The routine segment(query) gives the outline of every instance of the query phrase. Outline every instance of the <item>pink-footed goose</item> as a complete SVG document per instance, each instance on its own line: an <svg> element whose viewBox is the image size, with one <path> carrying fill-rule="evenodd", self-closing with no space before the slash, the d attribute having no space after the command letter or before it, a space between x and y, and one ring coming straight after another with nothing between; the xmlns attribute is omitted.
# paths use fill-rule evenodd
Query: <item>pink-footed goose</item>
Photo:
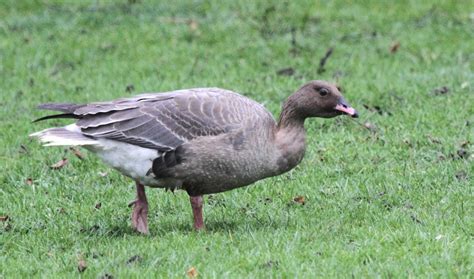
<svg viewBox="0 0 474 279"><path fill-rule="evenodd" d="M144 186L185 190L189 195L194 217L194 228L198 230L204 227L202 212L203 200L202 195L221 192L248 185L258 180L287 172L300 163L305 152L305 134L304 122L307 117L333 117L344 114L357 118L357 112L347 104L336 86L324 81L309 81L285 101L278 123L262 105L234 92L217 88L199 88L152 94L143 94L135 97L82 105L72 104L43 104L38 108L59 111L63 113L40 118L36 121L54 118L76 118L76 123L63 127L46 129L31 135L51 147L64 145L81 146L96 154L106 163L136 181L137 200L133 202L132 227L142 233L148 233L147 215L148 207Z"/></svg>

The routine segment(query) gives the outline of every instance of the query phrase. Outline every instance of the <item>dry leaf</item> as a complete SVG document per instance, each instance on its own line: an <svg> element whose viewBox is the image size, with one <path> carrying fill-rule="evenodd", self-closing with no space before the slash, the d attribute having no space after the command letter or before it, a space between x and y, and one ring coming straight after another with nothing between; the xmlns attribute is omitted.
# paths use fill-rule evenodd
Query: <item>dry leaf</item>
<svg viewBox="0 0 474 279"><path fill-rule="evenodd" d="M410 147L413 147L413 145L409 139L404 139L403 142Z"/></svg>
<svg viewBox="0 0 474 279"><path fill-rule="evenodd" d="M294 197L293 201L300 204L304 205L305 203L305 197L303 196L298 196Z"/></svg>
<svg viewBox="0 0 474 279"><path fill-rule="evenodd" d="M7 221L9 218L9 216L7 215L1 215L0 217L0 221L3 222Z"/></svg>
<svg viewBox="0 0 474 279"><path fill-rule="evenodd" d="M106 172L98 172L98 173L101 177L105 177L109 174Z"/></svg>
<svg viewBox="0 0 474 279"><path fill-rule="evenodd" d="M68 159L66 158L64 158L62 159L56 163L52 165L51 164L51 169L56 169L54 170L60 169L65 166L68 162Z"/></svg>
<svg viewBox="0 0 474 279"><path fill-rule="evenodd" d="M470 142L466 140L466 141L461 142L460 147L462 148L466 148L470 143Z"/></svg>
<svg viewBox="0 0 474 279"><path fill-rule="evenodd" d="M142 259L142 257L138 255L135 255L133 256L126 261L126 265L127 264L129 265L134 263L136 262L140 262Z"/></svg>
<svg viewBox="0 0 474 279"><path fill-rule="evenodd" d="M449 93L450 91L450 89L446 86L442 86L438 88L436 88L432 91L434 95L444 95Z"/></svg>
<svg viewBox="0 0 474 279"><path fill-rule="evenodd" d="M458 151L457 149L457 155L462 159L467 159L469 157L469 153L466 149L462 148L461 147Z"/></svg>
<svg viewBox="0 0 474 279"><path fill-rule="evenodd" d="M459 181L467 180L468 178L468 174L464 171L460 171L456 173L455 176Z"/></svg>
<svg viewBox="0 0 474 279"><path fill-rule="evenodd" d="M400 43L399 42L395 42L391 45L390 49L390 53L395 53L399 50L400 46Z"/></svg>
<svg viewBox="0 0 474 279"><path fill-rule="evenodd" d="M27 178L25 182L27 182L25 183L30 186L34 183L33 182L32 178Z"/></svg>
<svg viewBox="0 0 474 279"><path fill-rule="evenodd" d="M439 141L439 139L432 136L428 134L427 136L428 138L431 142L431 143L436 144L440 144L442 143L440 139Z"/></svg>
<svg viewBox="0 0 474 279"><path fill-rule="evenodd" d="M81 274L83 272L87 269L87 265L85 261L86 260L80 259L77 266L78 270Z"/></svg>
<svg viewBox="0 0 474 279"><path fill-rule="evenodd" d="M73 152L74 155L80 159L82 160L86 157L76 148L72 147L70 147L70 151Z"/></svg>
<svg viewBox="0 0 474 279"><path fill-rule="evenodd" d="M279 261L275 261L271 260L262 265L262 267L269 268L278 268L279 264Z"/></svg>
<svg viewBox="0 0 474 279"><path fill-rule="evenodd" d="M286 76L292 76L295 72L294 68L290 67L286 68L283 68L277 71L276 73L277 75Z"/></svg>
<svg viewBox="0 0 474 279"><path fill-rule="evenodd" d="M198 29L199 25L197 21L195 20L189 20L188 23L189 26L192 31L196 31Z"/></svg>
<svg viewBox="0 0 474 279"><path fill-rule="evenodd" d="M367 123L364 123L364 127L371 131L376 131L376 129L377 129L375 125L369 122L365 122Z"/></svg>
<svg viewBox="0 0 474 279"><path fill-rule="evenodd" d="M196 278L198 275L198 273L195 267L191 267L187 272L187 276L190 278Z"/></svg>
<svg viewBox="0 0 474 279"><path fill-rule="evenodd" d="M23 144L20 145L20 151L18 152L25 154L29 154L28 148Z"/></svg>
<svg viewBox="0 0 474 279"><path fill-rule="evenodd" d="M133 84L128 84L130 85L127 85L125 90L126 90L127 93L132 93L135 89Z"/></svg>

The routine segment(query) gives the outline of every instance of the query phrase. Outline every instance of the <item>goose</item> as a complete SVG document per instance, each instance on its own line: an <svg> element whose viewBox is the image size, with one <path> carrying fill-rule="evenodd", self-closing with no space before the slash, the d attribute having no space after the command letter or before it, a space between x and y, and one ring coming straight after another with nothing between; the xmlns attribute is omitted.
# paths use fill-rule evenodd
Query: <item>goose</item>
<svg viewBox="0 0 474 279"><path fill-rule="evenodd" d="M104 162L136 182L136 200L129 205L133 207L131 218L132 228L140 233L148 234L148 204L144 186L171 190L182 189L188 193L194 218L194 230L204 229L203 210L203 195L222 192L249 185L259 180L285 173L299 164L304 156L306 145L305 119L312 117L330 118L340 115L358 116L358 112L347 103L336 85L326 81L314 80L305 84L285 100L278 122L273 118L272 114L259 103L232 91L218 88L197 88L158 93L148 93L129 98L123 98L108 102L96 102L88 104L50 103L39 105L39 109L58 111L62 113L39 118L34 122L56 118L74 118L76 122L67 126L50 128L31 134L46 146L80 146L94 153Z"/></svg>

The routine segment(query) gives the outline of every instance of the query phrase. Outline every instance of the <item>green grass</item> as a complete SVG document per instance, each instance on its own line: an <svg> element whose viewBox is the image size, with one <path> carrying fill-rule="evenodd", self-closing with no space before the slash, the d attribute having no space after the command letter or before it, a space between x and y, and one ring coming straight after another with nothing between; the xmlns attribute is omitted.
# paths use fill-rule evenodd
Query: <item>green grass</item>
<svg viewBox="0 0 474 279"><path fill-rule="evenodd" d="M203 278L246 277L450 277L472 278L474 249L473 153L474 149L474 1L373 1L356 5L310 1L241 2L177 1L167 4L144 0L134 4L123 1L58 2L5 0L0 4L0 215L10 217L0 224L0 278L83 276L89 278L111 275L115 278L136 277L185 277L187 269L194 267ZM150 236L137 235L130 228L128 202L134 198L133 182L109 169L88 152L82 161L63 148L44 148L26 136L34 131L66 121L32 124L31 120L43 114L33 108L43 102L87 102L112 99L143 92L157 92L190 87L218 86L240 92L264 104L277 116L283 99L311 78L337 82L343 86L346 98L362 115L357 122L345 117L330 120L312 119L306 123L309 134L307 153L302 164L288 174L258 182L254 185L206 198L205 213L206 231L198 234L192 230L192 214L186 193L148 189ZM330 47L335 48L322 73L317 72L319 61ZM63 157L69 158L69 164L57 171L48 167ZM289 67L295 70L292 76L278 75L277 71ZM82 274L76 269L81 258L88 268ZM292 201L298 194L306 197L304 206ZM445 94L436 94L434 90L445 85L450 91ZM469 154L462 156L457 154L466 140L463 149ZM390 47L400 43L398 51L391 53ZM133 92L126 92L127 85L133 85ZM138 254L138 261L126 262Z"/></svg>

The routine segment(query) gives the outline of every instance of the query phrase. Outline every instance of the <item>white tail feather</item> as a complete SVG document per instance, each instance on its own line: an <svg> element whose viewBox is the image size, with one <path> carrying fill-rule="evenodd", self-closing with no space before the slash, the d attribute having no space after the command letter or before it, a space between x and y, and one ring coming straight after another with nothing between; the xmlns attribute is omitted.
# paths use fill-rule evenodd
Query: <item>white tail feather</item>
<svg viewBox="0 0 474 279"><path fill-rule="evenodd" d="M39 139L45 146L73 146L94 145L99 144L99 142L91 138L86 137L81 133L79 128L74 124L65 127L59 128L51 128L47 129L31 134L30 133L30 137L35 137Z"/></svg>

